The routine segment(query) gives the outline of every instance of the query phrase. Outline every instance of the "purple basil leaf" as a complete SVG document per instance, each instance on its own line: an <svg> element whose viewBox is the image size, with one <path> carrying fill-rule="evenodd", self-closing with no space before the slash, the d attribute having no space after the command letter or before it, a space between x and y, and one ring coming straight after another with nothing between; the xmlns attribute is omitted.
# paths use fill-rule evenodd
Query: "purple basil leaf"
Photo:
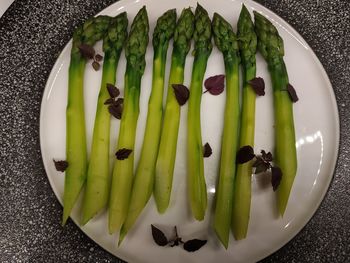
<svg viewBox="0 0 350 263"><path fill-rule="evenodd" d="M95 51L93 47L89 45L85 44L80 44L78 48L79 48L81 55L87 59L93 59L95 54Z"/></svg>
<svg viewBox="0 0 350 263"><path fill-rule="evenodd" d="M116 153L116 155L115 153L117 159L120 160L122 160L127 159L130 154L131 154L132 150L131 149L121 148L123 149L119 149Z"/></svg>
<svg viewBox="0 0 350 263"><path fill-rule="evenodd" d="M253 159L255 156L253 148L251 146L247 145L240 148L237 153L236 160L237 163L242 164L247 162Z"/></svg>
<svg viewBox="0 0 350 263"><path fill-rule="evenodd" d="M92 65L93 69L96 71L98 71L100 68L100 64L98 62L94 61L93 60Z"/></svg>
<svg viewBox="0 0 350 263"><path fill-rule="evenodd" d="M94 58L95 61L100 62L102 61L103 58L104 57L99 54L96 54Z"/></svg>
<svg viewBox="0 0 350 263"><path fill-rule="evenodd" d="M162 246L166 246L168 243L168 241L164 233L159 229L153 225L151 223L152 235L153 239L157 245Z"/></svg>
<svg viewBox="0 0 350 263"><path fill-rule="evenodd" d="M271 162L273 160L271 152L266 153L263 149L261 152L262 155L262 159L266 162Z"/></svg>
<svg viewBox="0 0 350 263"><path fill-rule="evenodd" d="M64 160L58 161L53 160L55 167L57 171L64 172L68 167L68 162Z"/></svg>
<svg viewBox="0 0 350 263"><path fill-rule="evenodd" d="M119 89L112 84L108 83L107 82L107 86L106 84L108 92L111 98L115 98L119 96L120 94L120 93Z"/></svg>
<svg viewBox="0 0 350 263"><path fill-rule="evenodd" d="M271 168L271 174L272 174L271 178L271 182L273 189L273 191L276 191L281 181L282 177L282 172L280 168L276 166L272 167Z"/></svg>
<svg viewBox="0 0 350 263"><path fill-rule="evenodd" d="M189 90L185 85L181 84L172 84L172 87L174 91L175 95L176 98L180 106L184 105L187 101L189 97Z"/></svg>
<svg viewBox="0 0 350 263"><path fill-rule="evenodd" d="M203 148L203 157L208 158L206 157L210 157L212 153L212 149L210 145L208 144L210 143L206 143Z"/></svg>
<svg viewBox="0 0 350 263"><path fill-rule="evenodd" d="M292 85L288 83L287 86L287 90L289 94L290 98L294 103L298 101L299 99L297 95L296 91Z"/></svg>
<svg viewBox="0 0 350 263"><path fill-rule="evenodd" d="M204 85L206 89L206 92L208 92L213 95L218 95L222 93L224 89L225 85L224 79L225 81L225 75L221 74L222 75L217 75L210 77L205 80Z"/></svg>
<svg viewBox="0 0 350 263"><path fill-rule="evenodd" d="M252 86L252 87L255 92L258 96L264 96L265 94L265 86L264 79L260 77L256 77L247 82Z"/></svg>
<svg viewBox="0 0 350 263"><path fill-rule="evenodd" d="M207 243L207 240L191 239L193 240L186 241L183 246L184 249L189 252L193 252L199 249Z"/></svg>
<svg viewBox="0 0 350 263"><path fill-rule="evenodd" d="M108 109L109 113L117 119L121 119L122 115L123 108L121 104L117 104L115 101L114 103L108 106Z"/></svg>

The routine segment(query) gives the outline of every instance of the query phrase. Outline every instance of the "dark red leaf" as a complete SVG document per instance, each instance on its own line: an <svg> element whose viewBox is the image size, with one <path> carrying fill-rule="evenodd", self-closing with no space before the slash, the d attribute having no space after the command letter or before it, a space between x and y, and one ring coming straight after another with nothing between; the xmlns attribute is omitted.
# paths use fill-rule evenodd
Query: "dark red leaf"
<svg viewBox="0 0 350 263"><path fill-rule="evenodd" d="M192 240L187 241L185 242L183 247L186 251L191 252L193 252L199 249L207 243L207 240L192 239Z"/></svg>
<svg viewBox="0 0 350 263"><path fill-rule="evenodd" d="M53 160L55 167L57 171L64 172L68 167L68 162L64 160L57 161Z"/></svg>
<svg viewBox="0 0 350 263"><path fill-rule="evenodd" d="M121 119L122 115L123 108L121 104L116 104L116 102L114 102L114 103L108 106L109 113L117 119Z"/></svg>
<svg viewBox="0 0 350 263"><path fill-rule="evenodd" d="M255 156L253 148L251 146L247 145L240 148L237 153L236 160L237 163L242 164L247 162L253 159Z"/></svg>
<svg viewBox="0 0 350 263"><path fill-rule="evenodd" d="M128 158L128 157L132 152L132 150L131 149L121 148L123 149L119 149L116 153L116 155L115 153L117 159L119 160L123 160Z"/></svg>
<svg viewBox="0 0 350 263"><path fill-rule="evenodd" d="M206 89L206 92L208 92L213 95L218 95L222 93L224 89L225 85L224 79L225 81L225 75L221 74L222 75L217 75L210 77L205 80L204 85Z"/></svg>
<svg viewBox="0 0 350 263"><path fill-rule="evenodd" d="M276 166L272 167L271 168L271 175L272 173L271 179L271 183L273 188L273 192L274 190L275 192L280 184L282 177L282 172L280 168Z"/></svg>
<svg viewBox="0 0 350 263"><path fill-rule="evenodd" d="M296 91L292 85L288 83L287 86L287 90L289 94L290 98L294 103L298 101L299 99L297 95Z"/></svg>
<svg viewBox="0 0 350 263"><path fill-rule="evenodd" d="M157 245L162 246L166 246L168 243L168 241L164 233L159 229L153 225L151 223L152 235L153 239Z"/></svg>
<svg viewBox="0 0 350 263"><path fill-rule="evenodd" d="M208 158L206 157L210 157L212 153L212 149L210 145L208 144L210 143L206 143L203 148L203 157Z"/></svg>
<svg viewBox="0 0 350 263"><path fill-rule="evenodd" d="M265 86L264 79L260 77L256 77L247 82L252 86L252 87L255 92L258 96L264 96L265 94Z"/></svg>
<svg viewBox="0 0 350 263"><path fill-rule="evenodd" d="M107 82L107 86L106 84L108 92L111 98L115 98L119 96L120 94L120 92L118 88L112 84L108 83Z"/></svg>
<svg viewBox="0 0 350 263"><path fill-rule="evenodd" d="M87 59L93 59L95 54L95 51L93 47L89 45L85 44L81 44L78 48L79 48L81 55Z"/></svg>
<svg viewBox="0 0 350 263"><path fill-rule="evenodd" d="M95 61L100 62L102 61L103 58L104 57L99 54L96 54L94 58Z"/></svg>
<svg viewBox="0 0 350 263"><path fill-rule="evenodd" d="M172 84L172 87L174 91L175 95L176 98L180 106L184 105L187 101L189 97L189 90L185 85L181 84Z"/></svg>
<svg viewBox="0 0 350 263"><path fill-rule="evenodd" d="M100 64L98 62L94 61L93 60L92 65L93 69L96 71L98 71L100 68Z"/></svg>

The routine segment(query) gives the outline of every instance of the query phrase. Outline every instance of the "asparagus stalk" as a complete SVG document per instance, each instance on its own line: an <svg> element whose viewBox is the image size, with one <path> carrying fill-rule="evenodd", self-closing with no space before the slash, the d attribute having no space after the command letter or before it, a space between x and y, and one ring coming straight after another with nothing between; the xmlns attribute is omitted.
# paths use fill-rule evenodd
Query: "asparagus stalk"
<svg viewBox="0 0 350 263"><path fill-rule="evenodd" d="M83 87L84 83L84 75L86 60L82 55L79 50L80 45L84 44L92 46L103 37L108 27L111 18L107 16L99 16L97 17L88 19L84 24L76 29L73 36L73 42L71 52L71 59L69 68L68 93L68 99L66 111L66 159L69 165L66 171L63 204L63 210L62 225L65 225L68 218L82 188L86 180L87 162L86 137L85 128L84 103Z"/></svg>
<svg viewBox="0 0 350 263"><path fill-rule="evenodd" d="M126 11L111 19L107 34L104 37L103 43L104 59L101 86L98 98L92 143L90 158L88 167L86 187L83 201L82 212L82 225L86 224L91 218L107 205L109 194L109 186L110 182L109 173L109 152L110 130L110 114L107 107L104 103L110 96L107 89L107 83L115 84L116 78L116 71L121 52L127 36L127 29L128 21Z"/></svg>
<svg viewBox="0 0 350 263"><path fill-rule="evenodd" d="M201 101L203 80L207 65L207 61L212 50L211 35L211 21L206 10L201 6L198 3L195 12L195 20L194 39L195 43L194 50L194 58L190 88L190 93L188 111L188 119L187 123L188 127L187 157L188 177L188 194L192 213L197 220L203 220L207 205L207 194L204 174L203 155L203 148L201 134L200 111L200 107Z"/></svg>
<svg viewBox="0 0 350 263"><path fill-rule="evenodd" d="M147 203L151 195L153 188L156 161L160 137L162 120L162 107L166 59L169 42L174 33L176 22L176 9L172 9L166 12L158 19L153 35L153 46L154 50L153 67L153 72L152 89L149 101L148 112L144 138L140 159L134 180L127 217L122 227L119 237L119 244L120 244L130 228L131 228L139 215Z"/></svg>
<svg viewBox="0 0 350 263"><path fill-rule="evenodd" d="M188 8L183 10L179 19L175 30L170 73L168 86L168 90L163 125L160 141L158 156L156 164L156 170L154 186L154 197L156 202L157 208L160 213L164 213L167 208L168 207L171 193L175 160L176 156L176 149L180 117L180 106L176 99L172 85L173 84L182 84L184 79L184 72L186 57L190 49L194 28L194 16L190 8Z"/></svg>
<svg viewBox="0 0 350 263"><path fill-rule="evenodd" d="M275 130L275 155L274 163L281 169L283 176L277 192L277 204L279 212L283 217L287 204L289 196L297 170L297 160L295 142L295 132L294 127L292 102L287 91L287 86L289 82L287 70L283 59L284 51L283 40L279 35L277 30L270 21L260 14L254 11L255 21L255 29L258 39L258 49L267 62L272 82L274 102Z"/></svg>
<svg viewBox="0 0 350 263"><path fill-rule="evenodd" d="M134 18L126 45L126 57L127 63L125 75L124 94L124 107L120 126L117 150L126 149L132 150L131 154L125 160L116 160L114 166L112 180L111 191L109 203L109 232L112 233L119 230L123 223L127 215L131 190L132 182L134 159L134 148L137 123L139 112L139 103L141 79L145 68L145 54L147 49L148 41L149 25L147 13L145 5L137 14Z"/></svg>
<svg viewBox="0 0 350 263"><path fill-rule="evenodd" d="M235 164L238 141L239 121L240 110L239 105L239 65L240 61L238 44L236 36L230 24L222 17L215 12L213 19L212 27L216 45L223 55L225 67L226 79L226 101L224 117L224 123L222 139L221 156L219 172L219 179L216 194L216 202L214 218L214 228L218 237L226 249L229 241L229 234L230 230L232 209L233 189L236 166Z"/></svg>
<svg viewBox="0 0 350 263"><path fill-rule="evenodd" d="M241 120L240 133L239 148L247 145L254 146L255 118L255 104L256 94L248 82L255 77L256 73L256 58L255 58L257 42L257 38L254 29L254 25L247 9L243 4L238 23L238 40L241 57L242 67L243 86L242 105ZM235 239L239 240L246 237L249 222L251 198L251 189L252 161L242 164L237 164L236 176L234 186L232 222L232 228Z"/></svg>

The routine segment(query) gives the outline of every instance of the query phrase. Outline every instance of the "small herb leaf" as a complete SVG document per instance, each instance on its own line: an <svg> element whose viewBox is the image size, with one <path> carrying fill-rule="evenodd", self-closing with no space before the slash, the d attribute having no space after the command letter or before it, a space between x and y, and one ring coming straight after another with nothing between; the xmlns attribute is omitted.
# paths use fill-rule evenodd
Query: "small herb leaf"
<svg viewBox="0 0 350 263"><path fill-rule="evenodd" d="M121 119L122 115L123 108L121 104L116 104L116 102L113 102L113 104L109 105L108 108L109 113L117 119Z"/></svg>
<svg viewBox="0 0 350 263"><path fill-rule="evenodd" d="M157 245L162 246L166 246L168 243L168 241L164 233L159 229L153 225L151 223L152 235L153 239Z"/></svg>
<svg viewBox="0 0 350 263"><path fill-rule="evenodd" d="M94 61L93 60L92 65L93 69L96 71L98 71L100 68L100 64L98 62Z"/></svg>
<svg viewBox="0 0 350 263"><path fill-rule="evenodd" d="M224 89L225 85L224 81L225 79L225 75L221 74L222 75L217 75L210 77L205 80L204 85L206 89L206 92L208 92L213 95L218 95L222 93Z"/></svg>
<svg viewBox="0 0 350 263"><path fill-rule="evenodd" d="M256 77L247 82L252 86L252 87L255 92L258 96L264 96L265 94L265 86L264 79L260 77Z"/></svg>
<svg viewBox="0 0 350 263"><path fill-rule="evenodd" d="M186 241L183 246L184 249L189 252L193 252L199 249L207 243L207 240L191 239L193 240Z"/></svg>
<svg viewBox="0 0 350 263"><path fill-rule="evenodd" d="M127 159L132 152L132 150L131 149L121 148L123 149L119 149L116 153L116 155L115 153L116 157L118 160L122 160Z"/></svg>
<svg viewBox="0 0 350 263"><path fill-rule="evenodd" d="M119 96L120 94L120 93L119 89L112 84L108 83L107 82L107 86L106 84L108 92L111 98L115 98Z"/></svg>
<svg viewBox="0 0 350 263"><path fill-rule="evenodd" d="M255 156L253 148L251 146L247 145L240 148L237 153L236 160L237 163L242 164L247 162L253 159Z"/></svg>
<svg viewBox="0 0 350 263"><path fill-rule="evenodd" d="M273 160L271 152L266 153L266 152L265 150L261 150L262 158L265 162L271 162Z"/></svg>
<svg viewBox="0 0 350 263"><path fill-rule="evenodd" d="M174 91L175 95L176 98L180 106L184 105L187 101L189 97L189 90L185 85L181 84L172 84L172 87Z"/></svg>
<svg viewBox="0 0 350 263"><path fill-rule="evenodd" d="M80 44L78 48L79 48L81 55L87 59L93 59L95 54L95 51L93 47L89 45L85 44Z"/></svg>
<svg viewBox="0 0 350 263"><path fill-rule="evenodd" d="M295 103L296 102L300 99L298 97L296 91L292 85L288 83L287 86L287 90L289 94L291 101Z"/></svg>
<svg viewBox="0 0 350 263"><path fill-rule="evenodd" d="M95 61L100 62L102 61L103 58L104 57L99 54L96 54L94 58Z"/></svg>
<svg viewBox="0 0 350 263"><path fill-rule="evenodd" d="M206 158L211 156L212 154L212 149L210 145L208 144L210 143L206 143L203 148L203 157L204 157Z"/></svg>
<svg viewBox="0 0 350 263"><path fill-rule="evenodd" d="M282 172L280 168L276 166L272 167L271 168L271 183L273 188L273 192L274 190L275 192L280 184L282 177Z"/></svg>
<svg viewBox="0 0 350 263"><path fill-rule="evenodd" d="M63 160L59 161L57 161L53 160L55 167L57 171L64 172L68 167L68 162Z"/></svg>

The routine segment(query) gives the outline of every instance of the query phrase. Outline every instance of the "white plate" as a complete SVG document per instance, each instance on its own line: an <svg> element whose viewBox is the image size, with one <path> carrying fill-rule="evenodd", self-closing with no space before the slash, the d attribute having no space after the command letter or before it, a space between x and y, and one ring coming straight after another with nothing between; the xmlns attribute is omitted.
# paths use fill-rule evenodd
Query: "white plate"
<svg viewBox="0 0 350 263"><path fill-rule="evenodd" d="M106 212L98 216L81 229L99 245L118 257L131 262L252 262L264 258L278 249L295 236L314 214L325 194L331 180L337 157L339 138L339 121L337 107L332 87L324 70L311 49L299 34L282 19L267 9L252 1L244 1L250 11L256 10L267 16L277 27L285 43L285 59L291 82L297 90L300 100L294 107L298 161L298 171L284 218L276 217L275 197L270 185L257 176L253 176L251 217L247 239L237 242L231 235L229 249L225 250L219 243L210 226L212 212L209 208L204 222L197 222L192 219L186 200L185 141L186 136L185 129L187 106L182 107L178 146L173 188L170 207L164 215L158 215L152 198L140 217L136 225L126 238L119 249L116 244L117 235L108 235ZM55 170L52 159L65 159L65 112L67 97L67 82L71 43L69 43L62 52L51 72L43 95L40 124L40 135L43 160L50 183L58 199L62 203L64 176ZM225 97L225 93L215 97L207 93L202 96L202 130L203 142L209 142L213 149L213 155L205 160L205 171L210 207L213 199L217 174ZM259 54L257 60L257 75L265 78L267 89L266 96L257 99L255 152L273 149L273 116L271 84L266 65ZM158 1L148 0L126 0L113 4L100 13L113 16L123 11L127 11L130 24L137 11L145 4L147 8L152 32L157 18L166 10L176 7L179 16L182 8L190 6L195 7L197 0ZM177 225L181 236L186 240L192 238L206 238L209 242L197 252L189 253L179 247L169 248L158 247L152 240L150 229L151 222L172 233L171 226ZM101 71L96 72L88 64L85 76L85 108L88 145L90 145L96 106L96 99L100 87ZM148 98L150 94L153 50L150 43L146 57L147 65L143 79L140 103L140 113L137 134L135 163L137 163L144 132ZM221 14L236 27L238 17L242 1L216 0L218 1L203 0L199 2L208 10L211 17L215 11ZM206 77L224 72L222 56L215 47L209 59ZM112 160L120 122L113 119L111 130L111 156ZM117 72L117 86L122 88L125 65L124 53ZM189 55L186 66L185 84L189 84L193 57ZM79 222L79 201L73 212L72 217L75 222ZM97 47L101 54L101 42Z"/></svg>

